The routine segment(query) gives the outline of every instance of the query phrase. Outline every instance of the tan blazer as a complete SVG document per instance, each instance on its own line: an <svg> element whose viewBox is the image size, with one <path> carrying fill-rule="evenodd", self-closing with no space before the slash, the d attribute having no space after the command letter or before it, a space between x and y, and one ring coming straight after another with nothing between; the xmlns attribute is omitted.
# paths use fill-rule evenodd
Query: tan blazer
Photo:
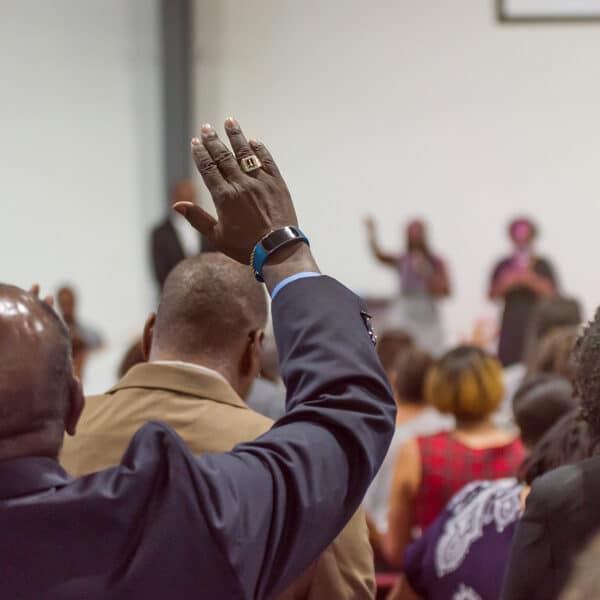
<svg viewBox="0 0 600 600"><path fill-rule="evenodd" d="M67 471L77 477L118 464L133 435L148 420L161 420L173 427L195 454L229 451L238 443L252 440L269 430L273 421L251 410L226 381L217 374L192 365L176 364L147 363L134 366L107 394L86 398L86 405L74 437L66 436L61 456L61 462ZM368 536L364 512L360 509L339 536L302 577L279 597L287 600L299 598L316 599L349 599L358 600L374 598L375 590L373 556Z"/></svg>

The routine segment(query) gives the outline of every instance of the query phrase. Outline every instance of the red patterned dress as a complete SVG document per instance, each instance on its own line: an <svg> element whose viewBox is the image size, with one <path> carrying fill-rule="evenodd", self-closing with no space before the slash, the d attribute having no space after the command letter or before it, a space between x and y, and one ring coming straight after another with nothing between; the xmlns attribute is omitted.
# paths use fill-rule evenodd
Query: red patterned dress
<svg viewBox="0 0 600 600"><path fill-rule="evenodd" d="M457 440L451 432L442 432L434 435L417 438L421 459L421 483L415 499L415 508L416 524L423 529L429 526L441 512L453 495L465 485L475 480L492 480L515 476L525 455L524 447L518 438L505 445L486 448L472 448Z"/></svg>

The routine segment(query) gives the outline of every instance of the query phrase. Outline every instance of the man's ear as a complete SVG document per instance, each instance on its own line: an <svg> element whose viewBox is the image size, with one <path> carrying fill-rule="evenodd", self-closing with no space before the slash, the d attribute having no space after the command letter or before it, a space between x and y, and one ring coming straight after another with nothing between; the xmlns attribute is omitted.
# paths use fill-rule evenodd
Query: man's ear
<svg viewBox="0 0 600 600"><path fill-rule="evenodd" d="M262 344L264 337L264 331L260 329L252 331L249 335L245 353L242 363L242 374L246 376L251 375L254 379L260 371Z"/></svg>
<svg viewBox="0 0 600 600"><path fill-rule="evenodd" d="M73 377L70 383L69 390L69 407L65 419L65 431L72 436L76 434L76 427L84 407L85 402L81 382L77 377Z"/></svg>
<svg viewBox="0 0 600 600"><path fill-rule="evenodd" d="M152 340L154 331L154 327L156 322L156 313L152 312L148 317L145 324L142 339L142 353L145 361L148 361L149 359L152 346Z"/></svg>

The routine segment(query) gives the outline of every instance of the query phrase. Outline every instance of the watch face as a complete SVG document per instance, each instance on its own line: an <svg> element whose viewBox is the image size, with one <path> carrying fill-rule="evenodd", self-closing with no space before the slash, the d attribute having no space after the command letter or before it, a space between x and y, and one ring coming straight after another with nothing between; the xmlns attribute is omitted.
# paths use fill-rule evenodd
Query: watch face
<svg viewBox="0 0 600 600"><path fill-rule="evenodd" d="M277 248L287 241L300 238L302 235L296 227L289 226L277 230L270 234L262 241L262 245L266 252L269 253Z"/></svg>

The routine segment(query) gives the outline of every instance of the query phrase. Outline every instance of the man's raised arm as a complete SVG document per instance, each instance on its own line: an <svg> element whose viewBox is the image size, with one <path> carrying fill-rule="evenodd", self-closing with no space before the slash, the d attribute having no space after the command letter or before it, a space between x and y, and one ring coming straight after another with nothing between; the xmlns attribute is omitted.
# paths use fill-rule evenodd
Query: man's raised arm
<svg viewBox="0 0 600 600"><path fill-rule="evenodd" d="M232 569L241 592L248 598L269 598L299 575L338 534L360 503L387 450L394 427L395 402L375 352L368 317L357 297L333 279L321 276L308 247L301 238L287 240L283 234L272 235L284 228L297 227L296 215L287 187L267 149L260 143L247 142L236 121L228 120L225 125L235 156L223 144L209 125L202 128L202 140L193 139L191 152L216 204L218 221L194 205L180 204L175 207L219 249L240 262L248 262L253 251L263 258L254 261L255 271L263 278L273 297L273 317L283 376L288 392L288 413L255 442L238 445L231 453L206 455L197 461L196 488L209 528ZM254 248L263 239L262 248Z"/></svg>

